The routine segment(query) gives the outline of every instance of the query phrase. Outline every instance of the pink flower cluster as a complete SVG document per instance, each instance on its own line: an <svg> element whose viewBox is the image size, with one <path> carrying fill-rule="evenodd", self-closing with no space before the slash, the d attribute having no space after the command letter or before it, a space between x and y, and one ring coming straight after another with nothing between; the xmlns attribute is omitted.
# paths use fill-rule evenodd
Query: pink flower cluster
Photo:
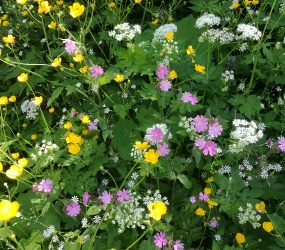
<svg viewBox="0 0 285 250"><path fill-rule="evenodd" d="M171 87L172 86L170 81L167 79L164 78L168 77L169 72L166 66L162 65L160 65L159 64L158 69L156 73L156 75L159 79L163 79L161 80L163 81L159 82L159 88L164 91L167 92Z"/></svg>
<svg viewBox="0 0 285 250"><path fill-rule="evenodd" d="M200 201L205 201L206 203L209 199L209 195L205 193L200 192L199 195L199 197L198 197ZM196 203L196 197L195 196L191 196L190 198L190 202L192 203Z"/></svg>
<svg viewBox="0 0 285 250"><path fill-rule="evenodd" d="M195 132L199 133L203 133L207 132L206 137L214 138L219 136L222 133L223 129L219 122L220 122L220 119L216 119L214 120L205 118L204 116L198 115L192 120L191 124L194 128ZM217 147L216 143L211 140L205 140L204 136L199 138L195 140L195 146L202 150L204 155L208 155L212 156L216 154L218 148Z"/></svg>
<svg viewBox="0 0 285 250"><path fill-rule="evenodd" d="M195 105L198 101L197 96L192 94L189 92L184 92L183 94L182 92L181 100L185 103L189 103L189 102L193 105Z"/></svg>
<svg viewBox="0 0 285 250"><path fill-rule="evenodd" d="M104 71L102 67L97 65L94 66L90 68L90 72L92 73L92 77L96 79L96 77L97 79L99 75L103 75Z"/></svg>
<svg viewBox="0 0 285 250"><path fill-rule="evenodd" d="M39 184L35 183L33 184L32 188L33 192L35 192L42 191L46 193L50 193L52 190L52 180L48 179L42 179L42 180Z"/></svg>
<svg viewBox="0 0 285 250"><path fill-rule="evenodd" d="M128 191L129 190L124 189L117 191L117 201L122 202L125 200L127 201L130 200L130 195ZM104 191L101 196L101 201L105 204L110 204L114 196L115 195L113 195L109 192L108 191Z"/></svg>
<svg viewBox="0 0 285 250"><path fill-rule="evenodd" d="M65 49L68 54L72 54L75 53L76 49L77 50L76 44L73 40L72 42L72 37L70 36L69 35L68 39L61 39L65 45Z"/></svg>
<svg viewBox="0 0 285 250"><path fill-rule="evenodd" d="M184 245L180 240L172 241L174 240L169 240L165 238L165 233L161 231L162 232L157 232L154 236L155 240L154 241L155 246L162 248L167 245L169 246L173 246L173 249L176 250L180 250L184 249Z"/></svg>

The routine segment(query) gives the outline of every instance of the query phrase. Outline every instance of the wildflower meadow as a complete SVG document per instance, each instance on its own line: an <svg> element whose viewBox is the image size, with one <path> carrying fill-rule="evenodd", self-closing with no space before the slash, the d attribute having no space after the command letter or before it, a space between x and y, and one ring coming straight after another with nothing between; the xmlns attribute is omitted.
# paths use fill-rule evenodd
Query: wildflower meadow
<svg viewBox="0 0 285 250"><path fill-rule="evenodd" d="M186 250L285 249L285 24L285 0L125 0L2 0L0 6L0 249L38 250L42 249L75 250L156 250Z"/></svg>

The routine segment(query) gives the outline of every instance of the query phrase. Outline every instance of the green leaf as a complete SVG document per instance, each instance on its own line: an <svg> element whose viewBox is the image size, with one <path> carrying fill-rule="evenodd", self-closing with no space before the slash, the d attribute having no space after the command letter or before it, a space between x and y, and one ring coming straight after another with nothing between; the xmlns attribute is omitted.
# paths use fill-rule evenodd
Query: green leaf
<svg viewBox="0 0 285 250"><path fill-rule="evenodd" d="M190 189L192 186L192 184L186 175L182 174L181 174L177 176L178 180L183 184L185 188Z"/></svg>
<svg viewBox="0 0 285 250"><path fill-rule="evenodd" d="M251 119L254 114L261 109L261 104L260 100L257 96L253 95L251 95L245 100L247 101L243 103L240 108L240 112L246 116L247 118Z"/></svg>
<svg viewBox="0 0 285 250"><path fill-rule="evenodd" d="M87 210L86 215L90 216L93 215L99 214L99 213L101 210L99 206L95 205L92 206Z"/></svg>
<svg viewBox="0 0 285 250"><path fill-rule="evenodd" d="M47 107L48 107L52 104L55 99L59 97L59 95L63 92L61 91L65 88L63 87L59 87L55 89L52 94L47 103Z"/></svg>

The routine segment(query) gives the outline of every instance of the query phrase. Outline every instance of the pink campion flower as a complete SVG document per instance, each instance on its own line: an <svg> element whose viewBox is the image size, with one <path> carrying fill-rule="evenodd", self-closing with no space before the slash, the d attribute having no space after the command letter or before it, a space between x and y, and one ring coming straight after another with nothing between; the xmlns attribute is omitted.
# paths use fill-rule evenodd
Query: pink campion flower
<svg viewBox="0 0 285 250"><path fill-rule="evenodd" d="M106 191L105 190L102 194L101 199L104 204L110 204L113 197L113 196L110 192Z"/></svg>
<svg viewBox="0 0 285 250"><path fill-rule="evenodd" d="M206 143L203 148L203 153L204 155L208 155L209 154L211 156L215 155L217 151L217 147L216 143L213 142L213 141L210 141L206 142Z"/></svg>
<svg viewBox="0 0 285 250"><path fill-rule="evenodd" d="M195 140L195 147L196 145L199 149L203 149L206 143L207 142L203 139L205 138L199 138Z"/></svg>
<svg viewBox="0 0 285 250"><path fill-rule="evenodd" d="M168 242L166 238L165 239L165 234L161 231L162 232L157 232L154 236L155 239L154 242L157 247L161 248L166 245L167 245L167 241Z"/></svg>
<svg viewBox="0 0 285 250"><path fill-rule="evenodd" d="M118 196L117 200L120 202L123 202L124 200L128 200L126 201L130 200L130 195L128 191L129 190L124 189L119 191L118 190L117 196Z"/></svg>
<svg viewBox="0 0 285 250"><path fill-rule="evenodd" d="M278 141L278 147L281 151L285 152L285 138L280 138Z"/></svg>
<svg viewBox="0 0 285 250"><path fill-rule="evenodd" d="M49 179L43 179L38 185L38 191L43 191L47 193L51 192L52 188L52 181Z"/></svg>
<svg viewBox="0 0 285 250"><path fill-rule="evenodd" d="M160 156L164 156L168 155L170 151L168 147L168 144L166 143L161 143L163 144L158 144L157 146L158 150L156 151L160 152Z"/></svg>
<svg viewBox="0 0 285 250"><path fill-rule="evenodd" d="M215 219L212 219L209 224L211 226L209 227L216 228L218 224L218 221Z"/></svg>
<svg viewBox="0 0 285 250"><path fill-rule="evenodd" d="M199 195L199 200L204 201L208 201L209 199L209 198L208 194L200 192Z"/></svg>
<svg viewBox="0 0 285 250"><path fill-rule="evenodd" d="M69 215L70 217L74 217L76 216L80 213L81 209L80 205L76 202L72 202L72 204L67 206L66 205L65 211L66 209L67 215Z"/></svg>
<svg viewBox="0 0 285 250"><path fill-rule="evenodd" d="M86 192L88 191L84 192L82 199L84 205L86 205L88 203L90 196L88 192Z"/></svg>
<svg viewBox="0 0 285 250"><path fill-rule="evenodd" d="M198 101L197 96L192 94L189 92L184 92L181 97L181 100L185 103L189 103L189 102L193 105L195 105Z"/></svg>
<svg viewBox="0 0 285 250"><path fill-rule="evenodd" d="M192 120L191 125L194 126L194 130L199 133L200 132L205 132L203 131L207 130L208 120L203 116L197 115L199 116L197 116Z"/></svg>
<svg viewBox="0 0 285 250"><path fill-rule="evenodd" d="M93 122L89 122L88 125L88 129L91 130L97 130L98 129L97 122L95 121Z"/></svg>
<svg viewBox="0 0 285 250"><path fill-rule="evenodd" d="M162 80L159 84L159 88L164 91L166 92L170 90L168 89L170 89L172 85L169 80Z"/></svg>
<svg viewBox="0 0 285 250"><path fill-rule="evenodd" d="M99 75L103 75L104 71L103 68L97 65L94 66L90 68L90 72L92 73L93 78L95 78L95 80L98 76Z"/></svg>
<svg viewBox="0 0 285 250"><path fill-rule="evenodd" d="M209 126L208 132L211 137L219 137L217 136L221 135L222 130L223 132L223 127L217 122L215 122Z"/></svg>
<svg viewBox="0 0 285 250"><path fill-rule="evenodd" d="M196 201L196 197L195 196L191 196L190 198L190 202L193 203L197 202Z"/></svg>
<svg viewBox="0 0 285 250"><path fill-rule="evenodd" d="M180 250L184 249L184 245L183 242L182 244L180 240L176 240L175 242L174 240L173 246L173 250Z"/></svg>
<svg viewBox="0 0 285 250"><path fill-rule="evenodd" d="M65 45L65 49L67 53L71 54L75 53L76 49L77 50L76 44L73 40L72 42L72 37L70 36L69 35L68 39L61 39Z"/></svg>
<svg viewBox="0 0 285 250"><path fill-rule="evenodd" d="M156 73L157 77L161 79L164 79L167 75L168 77L168 72L169 74L167 67L163 65L159 65L158 67L158 71Z"/></svg>
<svg viewBox="0 0 285 250"><path fill-rule="evenodd" d="M152 128L154 129L150 130L149 134L151 141L155 142L159 142L158 143L162 141L164 135L162 131L160 130L162 129L156 128Z"/></svg>

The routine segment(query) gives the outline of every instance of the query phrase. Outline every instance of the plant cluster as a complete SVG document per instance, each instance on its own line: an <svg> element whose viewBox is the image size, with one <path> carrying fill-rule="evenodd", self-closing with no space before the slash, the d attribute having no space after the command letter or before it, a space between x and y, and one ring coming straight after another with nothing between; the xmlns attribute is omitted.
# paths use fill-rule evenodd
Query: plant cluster
<svg viewBox="0 0 285 250"><path fill-rule="evenodd" d="M284 92L285 66L285 0L237 0L183 1L107 0L74 1L66 0L5 0L0 10L0 248L33 250L42 249L142 249L283 249L285 245L284 165L285 147L285 97Z"/></svg>

